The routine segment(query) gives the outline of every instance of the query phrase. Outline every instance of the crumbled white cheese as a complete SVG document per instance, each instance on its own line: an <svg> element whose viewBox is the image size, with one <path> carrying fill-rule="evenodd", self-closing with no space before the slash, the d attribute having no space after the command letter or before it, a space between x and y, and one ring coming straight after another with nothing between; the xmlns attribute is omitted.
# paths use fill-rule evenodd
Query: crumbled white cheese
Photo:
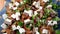
<svg viewBox="0 0 60 34"><path fill-rule="evenodd" d="M18 24L17 28L15 25L12 25L12 30L14 30L18 29L20 33L26 32L25 31L25 29L21 28Z"/></svg>
<svg viewBox="0 0 60 34"><path fill-rule="evenodd" d="M40 1L36 2L35 0L33 3L33 5L37 8L39 8L40 4Z"/></svg>
<svg viewBox="0 0 60 34"><path fill-rule="evenodd" d="M32 26L32 24L29 25Z"/></svg>
<svg viewBox="0 0 60 34"><path fill-rule="evenodd" d="M16 18L15 14L12 14L11 16L12 18Z"/></svg>
<svg viewBox="0 0 60 34"><path fill-rule="evenodd" d="M8 26L4 23L0 26L4 29L8 28L6 27Z"/></svg>
<svg viewBox="0 0 60 34"><path fill-rule="evenodd" d="M41 11L43 7L41 6L40 5L38 10L35 11Z"/></svg>
<svg viewBox="0 0 60 34"><path fill-rule="evenodd" d="M8 17L7 14L3 14L2 16L4 20Z"/></svg>
<svg viewBox="0 0 60 34"><path fill-rule="evenodd" d="M48 20L49 23L53 22L52 21L51 19L50 21Z"/></svg>
<svg viewBox="0 0 60 34"><path fill-rule="evenodd" d="M26 10L23 11L26 13L28 13L28 11Z"/></svg>
<svg viewBox="0 0 60 34"><path fill-rule="evenodd" d="M18 17L16 17L16 20L20 20L20 18Z"/></svg>
<svg viewBox="0 0 60 34"><path fill-rule="evenodd" d="M19 31L21 34L25 32L25 29L21 28L20 27Z"/></svg>
<svg viewBox="0 0 60 34"><path fill-rule="evenodd" d="M45 3L49 1L50 0L43 0L44 3L45 1Z"/></svg>
<svg viewBox="0 0 60 34"><path fill-rule="evenodd" d="M19 6L19 3L17 2L14 3L16 4L14 5Z"/></svg>
<svg viewBox="0 0 60 34"><path fill-rule="evenodd" d="M17 5L16 7L12 7L13 10L16 10L17 9Z"/></svg>
<svg viewBox="0 0 60 34"><path fill-rule="evenodd" d="M14 25L12 25L12 30L16 30L18 28Z"/></svg>
<svg viewBox="0 0 60 34"><path fill-rule="evenodd" d="M29 16L32 16L33 15L33 11L31 10L29 10Z"/></svg>
<svg viewBox="0 0 60 34"><path fill-rule="evenodd" d="M35 6L37 8L41 7L40 6L40 2L38 1Z"/></svg>
<svg viewBox="0 0 60 34"><path fill-rule="evenodd" d="M11 3L9 3L9 8L10 10L13 6L13 4Z"/></svg>
<svg viewBox="0 0 60 34"><path fill-rule="evenodd" d="M57 24L57 21L51 21L53 20L49 21L48 20L48 25L51 25L52 26ZM53 22L53 23L52 24L52 22Z"/></svg>
<svg viewBox="0 0 60 34"><path fill-rule="evenodd" d="M47 8L51 8L52 6L53 5L48 5Z"/></svg>
<svg viewBox="0 0 60 34"><path fill-rule="evenodd" d="M41 6L39 8L41 11L43 7Z"/></svg>
<svg viewBox="0 0 60 34"><path fill-rule="evenodd" d="M21 13L17 12L16 13L11 15L12 18L16 18L16 20L17 20L21 19L19 18L20 14Z"/></svg>
<svg viewBox="0 0 60 34"><path fill-rule="evenodd" d="M38 31L38 27L35 27L35 31Z"/></svg>
<svg viewBox="0 0 60 34"><path fill-rule="evenodd" d="M56 25L57 23L57 21L53 21L53 25Z"/></svg>
<svg viewBox="0 0 60 34"><path fill-rule="evenodd" d="M25 19L27 20L24 20L25 25L26 24L31 21L30 19Z"/></svg>
<svg viewBox="0 0 60 34"><path fill-rule="evenodd" d="M11 25L12 22L4 21L5 24L10 25Z"/></svg>
<svg viewBox="0 0 60 34"><path fill-rule="evenodd" d="M20 14L19 12L16 12L15 16L16 20L17 20L21 19L19 18Z"/></svg>
<svg viewBox="0 0 60 34"><path fill-rule="evenodd" d="M34 6L36 3L36 1L34 1L33 4Z"/></svg>
<svg viewBox="0 0 60 34"><path fill-rule="evenodd" d="M13 20L7 18L6 20L5 18L5 21L10 22Z"/></svg>
<svg viewBox="0 0 60 34"><path fill-rule="evenodd" d="M17 29L19 30L21 28L18 24Z"/></svg>
<svg viewBox="0 0 60 34"><path fill-rule="evenodd" d="M20 12L16 12L16 15L19 16L20 16Z"/></svg>
<svg viewBox="0 0 60 34"><path fill-rule="evenodd" d="M51 19L49 22L48 20L48 25L52 25L51 26L53 25L52 21L53 22Z"/></svg>
<svg viewBox="0 0 60 34"><path fill-rule="evenodd" d="M43 29L42 34L45 34L43 33L48 34L48 30L47 29Z"/></svg>
<svg viewBox="0 0 60 34"><path fill-rule="evenodd" d="M40 34L37 30L36 33L36 34Z"/></svg>
<svg viewBox="0 0 60 34"><path fill-rule="evenodd" d="M33 14L33 11L31 10L24 10L25 13L29 14L30 18Z"/></svg>
<svg viewBox="0 0 60 34"><path fill-rule="evenodd" d="M37 11L34 11L34 16L36 16L38 14Z"/></svg>
<svg viewBox="0 0 60 34"><path fill-rule="evenodd" d="M4 33L2 34L6 34L8 33Z"/></svg>
<svg viewBox="0 0 60 34"><path fill-rule="evenodd" d="M36 34L39 34L38 29L38 27L35 27L35 30Z"/></svg>
<svg viewBox="0 0 60 34"><path fill-rule="evenodd" d="M20 18L19 19L20 13L16 13L16 20L19 20Z"/></svg>

